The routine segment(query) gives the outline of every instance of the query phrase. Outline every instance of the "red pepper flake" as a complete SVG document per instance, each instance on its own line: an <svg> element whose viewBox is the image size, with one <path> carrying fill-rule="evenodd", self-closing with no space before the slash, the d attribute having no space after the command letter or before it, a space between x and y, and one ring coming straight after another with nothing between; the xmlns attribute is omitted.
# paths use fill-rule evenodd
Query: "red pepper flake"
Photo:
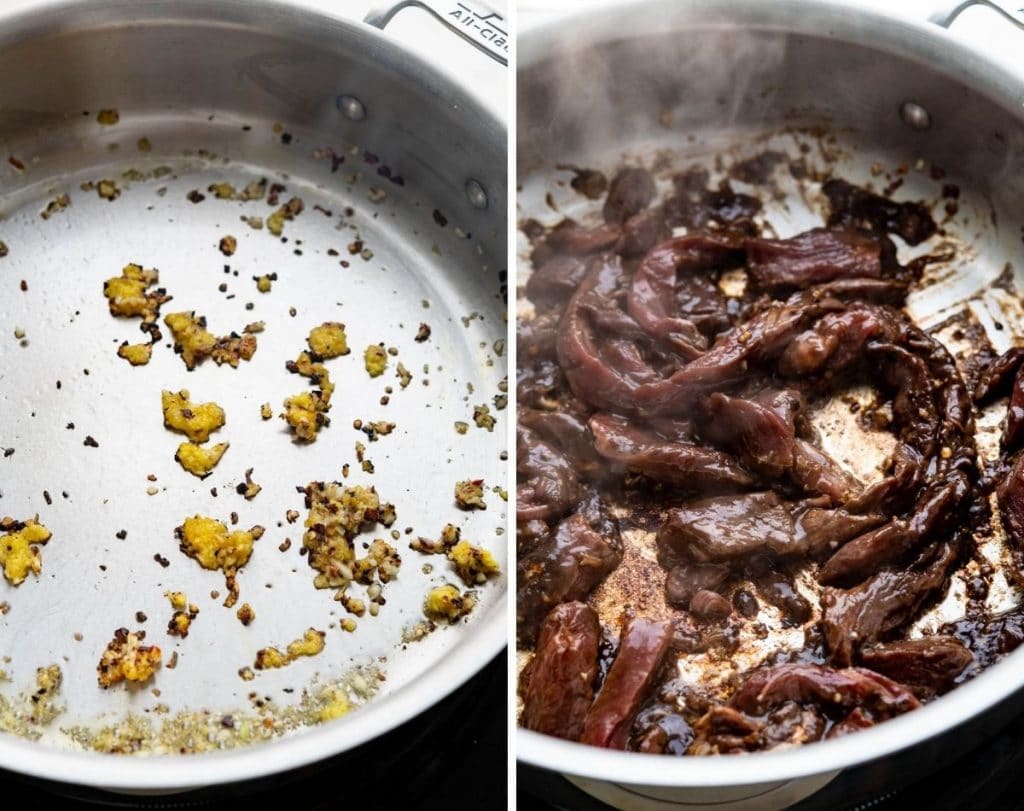
<svg viewBox="0 0 1024 811"><path fill-rule="evenodd" d="M25 164L13 155L8 157L8 161L13 167L20 171L25 171Z"/></svg>
<svg viewBox="0 0 1024 811"><path fill-rule="evenodd" d="M23 280L20 281L20 288L22 292L27 292L28 288L28 286L27 281L23 279Z"/></svg>
<svg viewBox="0 0 1024 811"><path fill-rule="evenodd" d="M197 204L205 200L205 196L197 190L193 189L186 194L186 199L187 199L194 204Z"/></svg>
<svg viewBox="0 0 1024 811"><path fill-rule="evenodd" d="M433 218L436 224L442 227L446 227L448 223L447 219L440 210L434 208L433 213Z"/></svg>
<svg viewBox="0 0 1024 811"><path fill-rule="evenodd" d="M88 447L98 448L99 444L91 435L87 435L87 436L82 444Z"/></svg>

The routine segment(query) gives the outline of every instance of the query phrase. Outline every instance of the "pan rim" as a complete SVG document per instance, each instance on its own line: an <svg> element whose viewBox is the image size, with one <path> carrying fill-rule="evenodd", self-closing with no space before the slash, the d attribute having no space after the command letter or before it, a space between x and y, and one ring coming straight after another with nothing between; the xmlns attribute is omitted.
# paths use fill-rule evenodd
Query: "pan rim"
<svg viewBox="0 0 1024 811"><path fill-rule="evenodd" d="M386 733L442 700L483 669L507 644L507 587L483 617L471 618L463 637L439 662L420 677L392 693L375 699L340 721L302 729L298 733L236 749L189 755L178 754L118 756L51 746L0 733L0 762L5 770L58 783L71 784L119 792L155 794L179 792L271 776L343 753ZM332 36L363 39L369 54L401 66L402 80L415 83L426 93L443 96L478 128L481 140L495 140L508 132L504 123L470 93L422 57L372 26L277 0L220 0L216 5L195 0L154 0L142 4L129 0L44 0L31 8L0 12L0 47L108 25L129 23L132 27L183 24L258 28L301 41L329 43Z"/></svg>
<svg viewBox="0 0 1024 811"><path fill-rule="evenodd" d="M770 4L752 0L692 0L672 6L662 0L639 0L629 4L629 22L621 25L622 2L615 0L591 11L570 11L521 32L517 46L517 70L523 71L556 52L566 30L573 31L573 48L629 37L640 37L668 30L675 8L678 22L702 27L745 26L759 30L828 37L846 44L869 46L950 73L941 63L957 64L957 74L975 90L1022 121L1023 79L940 26L897 11L869 9L850 0L776 0ZM1010 654L972 680L922 708L856 734L790 749L720 757L661 757L635 752L614 751L553 737L516 727L516 758L532 766L599 781L664 788L762 787L839 771L892 755L946 732L990 710L1024 688L1024 648Z"/></svg>

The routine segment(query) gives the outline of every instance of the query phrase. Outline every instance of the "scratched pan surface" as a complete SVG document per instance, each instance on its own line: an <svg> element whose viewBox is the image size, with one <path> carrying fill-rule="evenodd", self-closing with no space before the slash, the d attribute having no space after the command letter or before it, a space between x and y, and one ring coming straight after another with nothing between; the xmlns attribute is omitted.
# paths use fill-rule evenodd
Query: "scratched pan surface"
<svg viewBox="0 0 1024 811"><path fill-rule="evenodd" d="M62 667L61 713L49 725L28 729L35 741L0 733L0 765L36 775L121 789L166 790L271 773L350 748L424 709L473 674L505 644L505 576L476 589L479 603L467 619L404 645L403 634L422 620L423 597L433 585L460 582L444 557L425 557L407 547L416 535L436 538L447 521L505 561L505 504L490 487L505 484L505 415L494 403L504 380L505 140L503 128L433 71L370 28L249 2L186 3L51 5L33 15L0 21L1 238L8 248L0 274L0 515L39 519L54 535L42 551L42 572L16 587L0 580L0 646L4 729L15 727L38 666ZM356 546L382 536L398 547L403 563L378 615L359 618L352 634L338 627L348 615L329 590L317 590L300 548L305 511L300 487L315 479L373 486L396 507L399 541L381 527L357 537ZM161 312L196 310L219 336L264 320L255 356L235 369L208 361L189 373L164 332L148 365L134 368L115 355L121 341L142 342L138 319L115 319L108 312L102 284L130 261L160 269L160 284L173 298ZM129 720L151 731L136 736L142 752L156 750L196 712L227 721L195 730L191 744L240 743L274 719L286 726L303 719L302 699L337 684L360 707L339 721L296 729L269 743L200 755L127 758L81 752L69 729L95 730ZM279 414L284 397L312 388L284 366L304 348L308 329L325 321L344 322L352 353L326 362L336 386L330 424L310 446L294 444ZM267 528L237 580L257 619L245 628L222 603L226 594L222 573L203 570L179 551L173 529L196 512L227 522L234 511L240 528ZM227 424L212 440L231 444L217 469L201 482L173 461L180 436L163 429L159 392L183 389L225 408ZM165 666L142 688L98 688L95 664L116 628L143 629L163 649ZM259 177L286 187L279 198L302 197L305 210L276 237L241 220L275 211L266 201L217 200L207 187L224 181L239 189ZM244 682L238 674L265 645L283 646L311 627L327 632L324 652ZM200 609L186 640L167 636L168 590L183 590ZM460 512L452 501L454 483L466 478L485 479L487 511ZM371 379L363 367L362 350L380 342L397 349L382 377ZM352 425L354 419L392 421L395 431L373 443ZM249 467L263 491L249 502L234 490ZM492 433L473 424L473 406L486 403L498 421ZM108 202L88 183L114 179L121 194ZM253 276L277 274L271 293L258 293ZM362 439L375 471L364 471L353 448ZM71 204L44 219L40 213L61 193ZM228 258L217 249L225 234L237 237L237 251ZM103 108L119 111L115 126L96 121ZM429 341L413 341L421 321L433 328ZM405 389L395 372L400 361L413 376ZM276 418L260 419L266 401Z"/></svg>
<svg viewBox="0 0 1024 811"><path fill-rule="evenodd" d="M712 187L738 161L773 150L788 157L765 184L755 188L733 180L734 190L756 193L764 203L762 225L782 238L822 224L827 209L819 178L830 175L891 193L894 199L929 201L943 233L916 248L898 244L900 258L952 254L932 264L906 304L913 319L965 359L987 342L999 353L1024 336L1024 317L1017 292L1024 277L1021 244L1021 122L1015 108L1021 81L989 68L931 26L857 13L841 4L793 0L780 4L696 2L678 6L655 2L615 7L539 27L519 38L517 218L553 225L567 216L585 223L601 223L601 200L591 202L571 188L569 165L613 174L623 164L652 168L662 195L671 189L671 175L696 163L710 171ZM827 782L837 768L877 757L967 718L1019 686L1019 655L919 712L839 741L744 758L741 769L730 759L663 758L604 752L520 730L518 757L566 773L610 803L627 796L604 780L629 785L667 804L737 801L774 791L770 805L791 803ZM590 597L604 624L617 628L624 603L648 617L669 613L662 599L664 572L657 563L653 533L629 531L622 563ZM712 692L760 662L770 650L803 648L804 628L784 629L776 609L763 608L758 620L770 630L762 639L749 628L728 661L702 656L682 657L679 676ZM836 404L812 415L825 449L863 481L879 476L893 439L884 432L865 432L847 408ZM1020 595L1002 573L1009 564L998 518L978 557L996 565L987 605L994 613L1020 604ZM975 559L956 573L944 598L914 625L912 636L964 616L967 580L979 570ZM1004 402L979 415L976 437L983 460L995 458ZM529 242L520 230L517 247L519 287L530 272ZM796 583L815 608L820 602L813 577ZM798 179L786 169L789 161L803 162L811 174ZM956 185L960 196L947 212L943 186ZM712 787L713 792L679 793L677 787ZM518 311L529 318L530 302L520 298Z"/></svg>

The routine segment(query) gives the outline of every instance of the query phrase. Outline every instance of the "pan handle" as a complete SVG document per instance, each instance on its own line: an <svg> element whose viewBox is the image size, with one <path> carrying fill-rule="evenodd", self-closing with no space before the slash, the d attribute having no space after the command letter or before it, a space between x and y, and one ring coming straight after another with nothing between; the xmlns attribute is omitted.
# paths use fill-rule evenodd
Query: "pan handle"
<svg viewBox="0 0 1024 811"><path fill-rule="evenodd" d="M450 30L498 63L508 66L509 39L507 22L501 15L472 0L392 0L375 5L365 17L363 22L383 30L398 12L410 7L415 7L427 11Z"/></svg>
<svg viewBox="0 0 1024 811"><path fill-rule="evenodd" d="M990 8L998 12L1017 26L1024 29L1024 0L939 0L929 15L928 20L948 29L964 10L976 5Z"/></svg>

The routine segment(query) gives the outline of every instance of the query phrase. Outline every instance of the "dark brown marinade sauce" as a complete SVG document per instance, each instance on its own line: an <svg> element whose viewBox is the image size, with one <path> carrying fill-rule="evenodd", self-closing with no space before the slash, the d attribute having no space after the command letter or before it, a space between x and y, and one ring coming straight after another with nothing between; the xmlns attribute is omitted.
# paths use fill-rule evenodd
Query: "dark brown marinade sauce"
<svg viewBox="0 0 1024 811"><path fill-rule="evenodd" d="M891 235L917 246L938 231L925 204L896 202L834 177L822 186L830 207L822 226L787 239L765 239L758 224L762 203L695 167L677 174L664 197L645 168L627 167L610 178L573 167L577 191L603 201L603 222L593 226L566 220L549 229L527 221L533 273L523 290L535 313L518 324L517 546L519 551L517 610L519 647L535 653L522 678L523 726L600 746L679 755L745 752L845 735L915 708L979 671L1024 640L1024 611L993 618L982 611L989 571L968 582L969 616L921 639L907 639L906 629L942 594L986 525L988 493L996 492L1019 571L1024 571L1024 427L1024 350L974 360L968 386L948 350L909 319L901 305L924 264L900 265ZM863 383L873 388L896 444L881 479L867 484L855 480L821 448L806 415L808 409ZM622 561L625 530L656 532L658 562L664 569L668 620L626 615L621 629L600 626L587 598ZM678 680L677 657L700 651L727 658L742 624L767 634L755 619L764 603L777 608L785 625L805 628L805 648L771 654L760 666L737 676L729 697L710 697ZM973 430L976 404L1008 396L1002 458L991 470L979 471ZM773 153L737 166L732 178L762 183L785 158ZM822 584L820 622L793 579L807 571ZM745 292L727 296L719 280L737 269L746 272Z"/></svg>

